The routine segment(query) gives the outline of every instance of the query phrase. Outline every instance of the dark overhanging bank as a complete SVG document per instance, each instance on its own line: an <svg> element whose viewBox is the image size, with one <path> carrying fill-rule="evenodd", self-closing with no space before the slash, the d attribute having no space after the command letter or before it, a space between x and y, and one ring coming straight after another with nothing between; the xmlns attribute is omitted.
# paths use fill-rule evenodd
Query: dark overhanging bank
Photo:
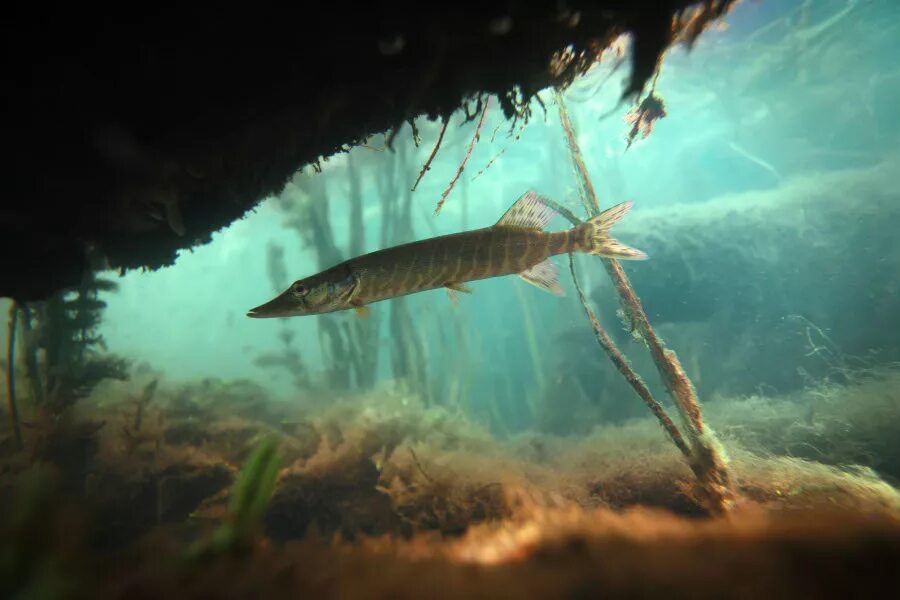
<svg viewBox="0 0 900 600"><path fill-rule="evenodd" d="M460 2L425 15L420 4L319 5L287 12L254 13L239 9L156 11L135 16L68 7L48 15L28 7L8 16L7 53L10 62L3 78L8 191L0 215L0 294L21 301L39 300L80 282L88 268L153 269L173 263L178 250L208 242L211 234L246 214L263 198L278 191L296 170L419 116L442 117L462 108L475 114L479 94L496 94L507 117L526 119L528 102L542 89L565 84L587 68L608 42L626 31L634 36L628 95L640 91L652 75L663 51L677 40L692 40L709 22L729 9L734 0L642 2ZM554 55L571 47L574 59L550 69Z"/></svg>

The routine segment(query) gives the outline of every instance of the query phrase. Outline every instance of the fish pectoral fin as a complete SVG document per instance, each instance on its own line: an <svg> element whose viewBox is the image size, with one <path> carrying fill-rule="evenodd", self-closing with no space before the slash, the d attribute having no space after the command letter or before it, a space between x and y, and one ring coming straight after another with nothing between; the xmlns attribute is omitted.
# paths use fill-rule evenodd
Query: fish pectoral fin
<svg viewBox="0 0 900 600"><path fill-rule="evenodd" d="M556 210L547 203L542 196L533 191L528 191L519 198L507 211L496 224L496 226L513 228L542 230L557 214Z"/></svg>
<svg viewBox="0 0 900 600"><path fill-rule="evenodd" d="M361 318L367 318L370 314L370 310L360 301L356 299L352 299L349 303L353 306L357 316Z"/></svg>
<svg viewBox="0 0 900 600"><path fill-rule="evenodd" d="M548 259L535 265L523 272L519 273L519 277L533 285L558 296L565 296L564 292L559 283L557 266Z"/></svg>

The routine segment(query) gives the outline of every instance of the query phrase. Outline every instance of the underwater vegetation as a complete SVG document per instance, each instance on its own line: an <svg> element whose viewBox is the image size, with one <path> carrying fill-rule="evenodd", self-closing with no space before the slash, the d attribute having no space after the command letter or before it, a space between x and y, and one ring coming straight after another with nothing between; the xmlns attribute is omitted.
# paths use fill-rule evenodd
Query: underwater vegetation
<svg viewBox="0 0 900 600"><path fill-rule="evenodd" d="M900 412L899 373L883 371L856 384L808 390L818 403L811 417L796 397L735 399L717 403L708 412L728 450L735 489L741 499L728 518L706 518L706 497L697 494L692 472L650 418L640 418L618 426L602 425L578 438L532 433L502 441L461 415L423 406L413 395L387 388L350 396L311 416L288 407L239 419L223 417L222 405L203 410L205 443L190 442L175 433L195 418L180 413L186 390L160 383L151 402L166 415L160 443L130 452L112 427L98 431L98 452L84 502L97 508L86 513L57 494L60 471L45 463L2 476L13 493L3 492L3 581L21 590L43 585L123 596L141 591L180 588L190 595L226 593L226 589L318 590L336 595L343 588L358 596L374 585L387 593L416 595L404 572L432 573L432 584L476 569L484 580L451 584L459 593L497 584L510 595L522 585L539 585L548 590L584 585L627 589L631 577L690 587L695 577L721 577L751 589L818 590L825 582L798 577L787 557L828 556L830 574L824 579L841 589L871 585L854 577L855 564L865 564L876 579L896 553L899 531L900 494L865 465L868 455L879 473L900 473L890 421ZM767 577L757 578L728 566L728 555L752 560ZM96 534L134 522L141 513L146 523L117 541ZM112 563L101 549L126 543L128 550ZM108 581L84 581L86 569L104 569ZM115 407L89 409L115 423ZM348 568L365 574L366 582L342 577ZM631 552L658 557L659 562L630 560ZM584 568L605 556L601 570ZM249 434L233 436L238 421ZM142 389L134 382L112 386ZM709 587L710 597L725 588ZM668 551L652 542L662 538Z"/></svg>
<svg viewBox="0 0 900 600"><path fill-rule="evenodd" d="M894 567L900 557L900 368L896 173L900 133L887 130L861 162L786 158L762 142L774 133L738 106L760 100L777 130L791 131L802 114L830 102L782 98L810 86L821 91L837 44L855 57L846 32L879 32L876 7L831 3L829 11L804 2L733 42L724 34L710 42L730 59L732 96L709 82L713 100L701 94L677 56L659 64L638 96L601 95L626 55L627 40L615 43L588 77L541 94L511 122L497 114L514 99L478 94L458 113L409 121L296 173L261 210L169 270L111 281L98 274L45 302L10 303L0 435L0 595L58 597L527 597L622 595L641 597L867 596L899 584ZM770 51L756 45L742 68L735 47L766 36L769 26L790 31ZM693 149L726 145L728 158L701 173ZM588 58L561 51L548 68L563 71ZM250 316L311 315L302 319L246 319L243 309L274 294ZM649 261L618 262L638 252L608 237L613 221L615 237L649 254ZM491 262L517 235L515 257ZM795 73L766 70L790 56ZM762 84L770 72L784 89L781 95ZM727 129L759 128L759 141Z"/></svg>

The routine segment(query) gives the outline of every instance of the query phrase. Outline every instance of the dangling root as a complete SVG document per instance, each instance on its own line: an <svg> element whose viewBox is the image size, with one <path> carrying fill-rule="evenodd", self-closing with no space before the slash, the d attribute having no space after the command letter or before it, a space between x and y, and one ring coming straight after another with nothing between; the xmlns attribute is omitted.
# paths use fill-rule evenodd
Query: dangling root
<svg viewBox="0 0 900 600"><path fill-rule="evenodd" d="M435 209L435 215L439 214L445 202L453 187L462 174L476 144L480 137L480 132L485 120L491 100L487 99L484 104L479 121L472 139L470 142L465 155L456 173L443 193Z"/></svg>
<svg viewBox="0 0 900 600"><path fill-rule="evenodd" d="M492 158L471 180L474 181L487 170L492 166L494 162L502 156L505 152L506 148L504 148Z"/></svg>
<svg viewBox="0 0 900 600"><path fill-rule="evenodd" d="M439 149L448 126L449 122L449 118L445 117L438 138L434 147L428 158L422 168L414 184L411 189L411 191L415 191L419 183L429 169Z"/></svg>

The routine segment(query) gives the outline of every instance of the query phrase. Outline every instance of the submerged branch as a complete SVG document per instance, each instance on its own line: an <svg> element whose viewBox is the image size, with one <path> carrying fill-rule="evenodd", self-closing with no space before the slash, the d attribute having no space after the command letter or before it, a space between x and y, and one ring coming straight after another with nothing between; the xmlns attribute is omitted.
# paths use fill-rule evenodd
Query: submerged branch
<svg viewBox="0 0 900 600"><path fill-rule="evenodd" d="M587 213L592 216L600 213L596 194L581 153L562 94L557 90L556 96L561 122L566 138L571 159L574 164L579 183L579 188L582 192L581 197Z"/></svg>
<svg viewBox="0 0 900 600"><path fill-rule="evenodd" d="M408 446L408 450L416 467L417 467L419 471L430 483L435 484L436 480L429 475L424 469L421 464L416 454L411 446Z"/></svg>
<svg viewBox="0 0 900 600"><path fill-rule="evenodd" d="M449 118L445 117L435 145L425 163L420 171L416 180L410 191L415 191L418 185L425 174L430 168L433 161L440 147L449 123Z"/></svg>
<svg viewBox="0 0 900 600"><path fill-rule="evenodd" d="M597 341L608 355L617 369L623 376L656 417L678 449L690 460L691 452L677 427L665 411L662 405L654 398L644 382L631 366L628 361L603 327L588 304L584 293L579 283L575 269L574 255L569 254L570 271L580 301L594 331Z"/></svg>
<svg viewBox="0 0 900 600"><path fill-rule="evenodd" d="M706 497L708 508L713 512L723 512L729 510L734 503L726 457L713 432L707 428L703 420L696 392L674 352L668 349L656 334L647 317L641 302L619 262L609 258L601 258L603 263L631 320L633 326L643 337L658 371L680 414L690 442L689 464L696 476ZM556 95L561 121L583 193L582 200L590 217L600 213L599 202L580 151L562 94L557 90Z"/></svg>
<svg viewBox="0 0 900 600"><path fill-rule="evenodd" d="M487 99L484 104L479 121L472 139L469 144L465 155L456 173L443 193L435 209L435 215L439 214L447 198L455 184L462 174L476 144L480 137L480 132L485 120L486 115L491 101Z"/></svg>

